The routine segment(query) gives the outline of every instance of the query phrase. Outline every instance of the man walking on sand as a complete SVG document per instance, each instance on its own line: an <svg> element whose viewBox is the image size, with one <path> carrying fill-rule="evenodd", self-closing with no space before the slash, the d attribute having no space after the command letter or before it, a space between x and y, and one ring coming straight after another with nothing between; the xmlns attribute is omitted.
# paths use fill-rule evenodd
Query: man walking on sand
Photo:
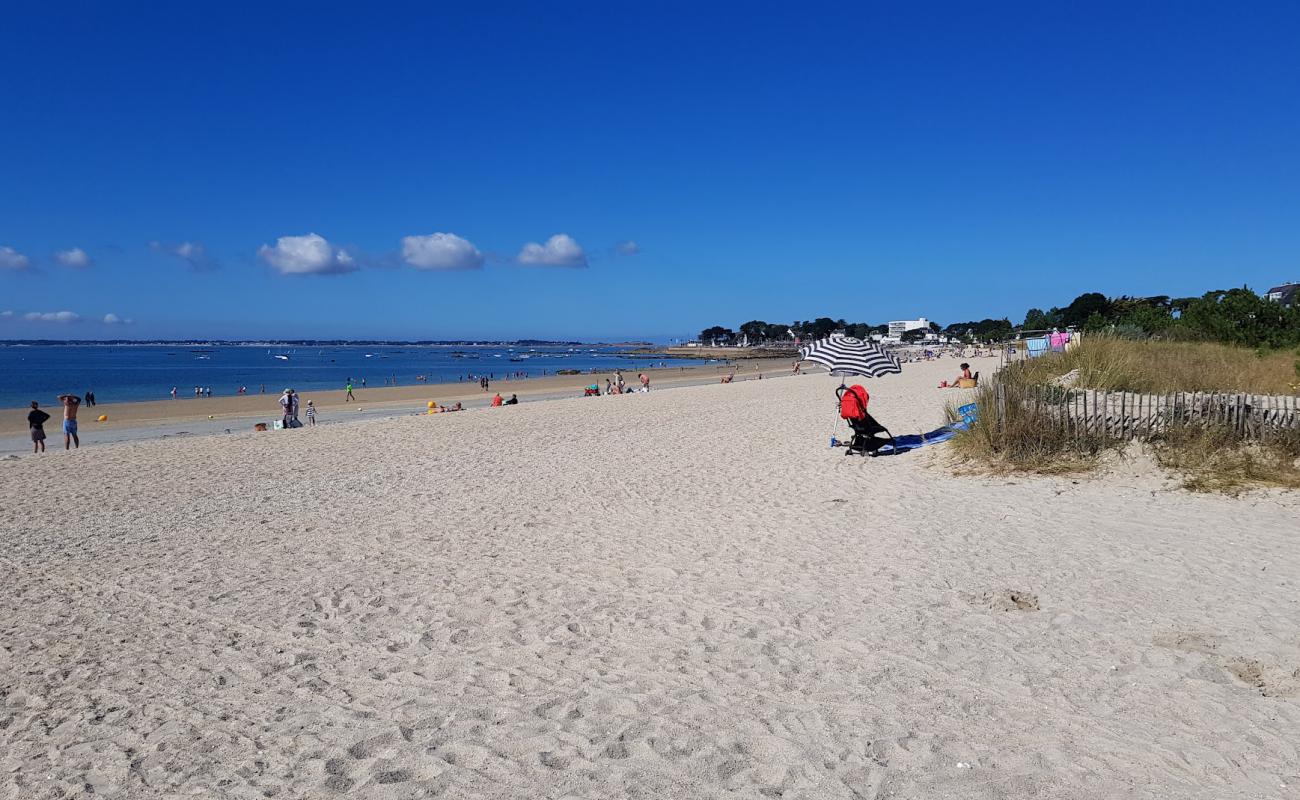
<svg viewBox="0 0 1300 800"><path fill-rule="evenodd" d="M81 397L74 395L61 395L57 398L63 406L64 414L63 428L65 437L65 450L70 449L74 446L79 450L79 441L77 425L77 415L81 402Z"/></svg>
<svg viewBox="0 0 1300 800"><path fill-rule="evenodd" d="M50 419L50 415L39 409L38 402L33 400L28 417L30 433L33 443L34 453L45 452L45 433L43 427L44 422Z"/></svg>
<svg viewBox="0 0 1300 800"><path fill-rule="evenodd" d="M353 393L353 384L351 378L348 379L345 386L346 390L345 402L355 401L356 399Z"/></svg>

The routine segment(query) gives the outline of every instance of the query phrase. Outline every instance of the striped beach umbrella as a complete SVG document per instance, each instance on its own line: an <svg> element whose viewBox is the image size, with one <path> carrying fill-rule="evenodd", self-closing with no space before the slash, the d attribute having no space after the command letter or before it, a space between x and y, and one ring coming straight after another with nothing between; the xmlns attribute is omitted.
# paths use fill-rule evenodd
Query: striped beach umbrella
<svg viewBox="0 0 1300 800"><path fill-rule="evenodd" d="M841 335L832 335L826 338L801 346L799 351L801 359L821 364L827 367L832 374L878 377L885 374L902 373L901 365L898 359L875 343Z"/></svg>

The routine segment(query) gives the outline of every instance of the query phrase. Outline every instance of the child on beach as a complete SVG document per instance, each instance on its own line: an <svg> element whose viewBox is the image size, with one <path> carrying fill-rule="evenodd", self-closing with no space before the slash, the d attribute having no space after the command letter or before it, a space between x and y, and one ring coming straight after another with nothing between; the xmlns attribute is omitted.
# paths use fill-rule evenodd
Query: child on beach
<svg viewBox="0 0 1300 800"><path fill-rule="evenodd" d="M307 401L305 413L308 421L308 426L314 426L316 423L316 414L313 402L312 400Z"/></svg>

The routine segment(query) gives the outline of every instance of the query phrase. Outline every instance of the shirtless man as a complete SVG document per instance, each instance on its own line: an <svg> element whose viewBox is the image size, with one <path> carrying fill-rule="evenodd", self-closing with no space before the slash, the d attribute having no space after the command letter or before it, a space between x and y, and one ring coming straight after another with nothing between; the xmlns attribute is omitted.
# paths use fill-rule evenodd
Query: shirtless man
<svg viewBox="0 0 1300 800"><path fill-rule="evenodd" d="M65 450L70 449L74 446L79 449L79 441L77 424L77 415L81 402L81 397L74 395L61 395L57 398L63 406L64 416L63 427L65 439Z"/></svg>

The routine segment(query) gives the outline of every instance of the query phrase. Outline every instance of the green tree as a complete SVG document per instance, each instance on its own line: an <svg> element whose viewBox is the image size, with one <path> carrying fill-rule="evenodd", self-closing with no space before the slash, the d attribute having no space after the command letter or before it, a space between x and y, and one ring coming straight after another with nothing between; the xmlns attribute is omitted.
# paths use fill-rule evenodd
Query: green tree
<svg viewBox="0 0 1300 800"><path fill-rule="evenodd" d="M860 339L866 339L870 336L872 328L868 323L861 322L857 323L852 323L845 325L845 331L846 335Z"/></svg>
<svg viewBox="0 0 1300 800"><path fill-rule="evenodd" d="M1024 321L1021 327L1025 330L1034 331L1049 330L1051 326L1047 313L1040 309L1036 308L1031 308L1026 313Z"/></svg>
<svg viewBox="0 0 1300 800"><path fill-rule="evenodd" d="M731 329L716 325L701 331L699 339L702 343L710 344L715 343L720 345L729 344L735 339L735 334Z"/></svg>
<svg viewBox="0 0 1300 800"><path fill-rule="evenodd" d="M824 338L834 332L839 326L838 322L828 317L820 317L810 323L806 323L805 330L809 338L818 339Z"/></svg>
<svg viewBox="0 0 1300 800"><path fill-rule="evenodd" d="M759 320L751 320L741 325L739 331L741 335L747 337L750 344L759 344L765 337L768 324Z"/></svg>
<svg viewBox="0 0 1300 800"><path fill-rule="evenodd" d="M1062 313L1062 323L1067 326L1083 326L1094 314L1099 316L1103 321L1110 321L1111 303L1105 296L1099 293L1093 292L1083 294L1077 297Z"/></svg>
<svg viewBox="0 0 1300 800"><path fill-rule="evenodd" d="M1300 344L1300 309L1287 308L1263 298L1246 288L1209 292L1188 304L1180 316L1179 327L1201 338L1249 347L1288 347Z"/></svg>

